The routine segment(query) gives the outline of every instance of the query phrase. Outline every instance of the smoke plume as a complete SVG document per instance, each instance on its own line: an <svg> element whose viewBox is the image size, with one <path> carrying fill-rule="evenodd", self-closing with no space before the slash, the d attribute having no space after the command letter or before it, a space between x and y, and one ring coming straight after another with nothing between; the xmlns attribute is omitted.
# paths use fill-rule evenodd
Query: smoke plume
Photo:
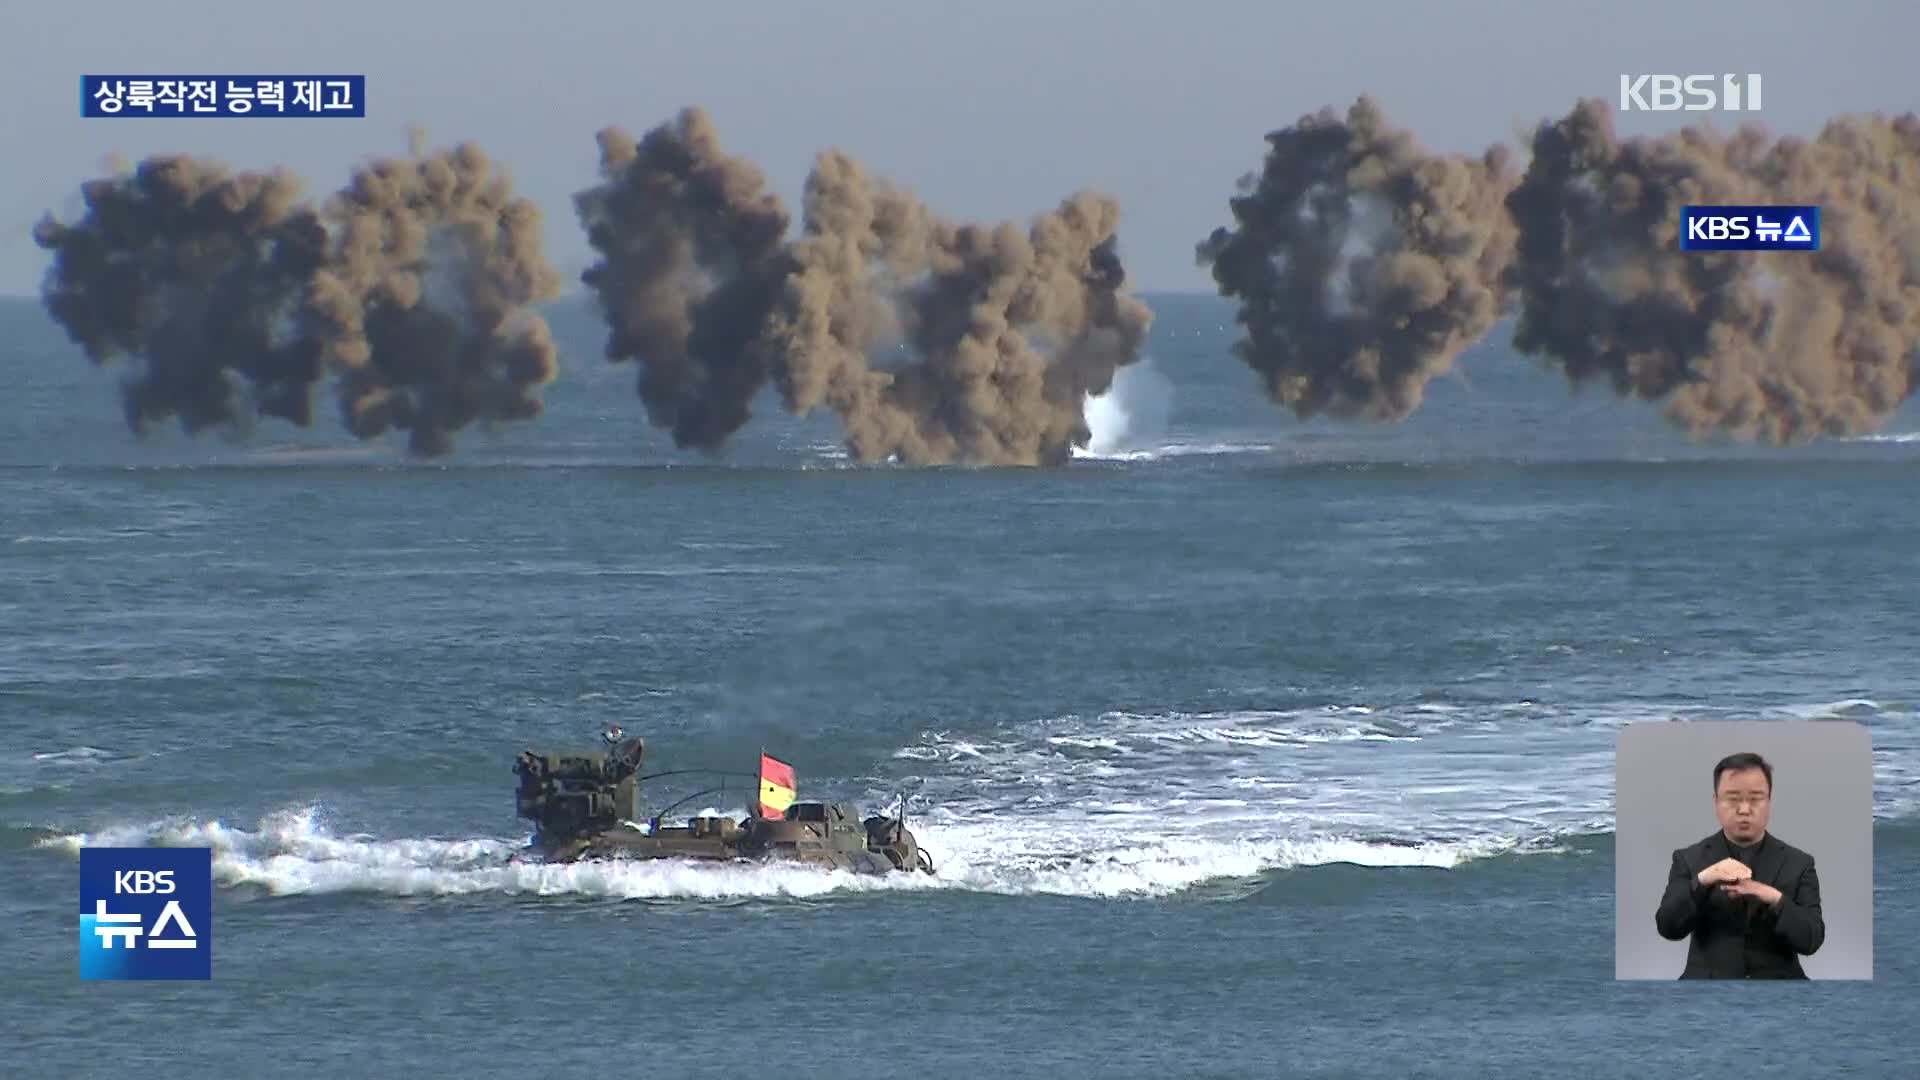
<svg viewBox="0 0 1920 1080"><path fill-rule="evenodd" d="M1081 402L1106 388L1116 367L1135 358L1151 318L1143 303L1118 293L1125 278L1116 252L1117 205L1100 195L1078 194L1028 227L949 224L839 151L820 154L806 184L802 236L788 241L790 218L756 166L724 152L710 117L691 107L637 141L617 127L599 133L602 182L576 196L576 210L600 259L582 275L610 324L607 356L640 365L639 390L650 422L670 430L677 445L715 451L749 420L751 400L771 381L792 414L828 407L842 419L850 454L860 461L900 460L907 463L1039 464L1064 462L1088 438Z"/></svg>
<svg viewBox="0 0 1920 1080"><path fill-rule="evenodd" d="M1477 160L1423 154L1364 97L1342 119L1326 109L1272 135L1265 167L1229 203L1238 227L1217 229L1197 250L1224 295L1237 298L1246 335L1235 350L1263 379L1272 398L1304 419L1320 413L1395 422L1418 408L1425 384L1507 312L1518 311L1514 347L1560 368L1573 384L1602 379L1622 396L1664 402L1671 421L1695 437L1717 432L1784 445L1875 429L1920 386L1920 117L1834 119L1815 139L1773 139L1752 126L1726 137L1691 128L1658 138L1616 139L1608 105L1590 100L1533 131L1525 175L1511 176L1508 149L1497 145ZM1680 252L1681 207L1690 204L1821 205L1823 249L1816 253Z"/></svg>
<svg viewBox="0 0 1920 1080"><path fill-rule="evenodd" d="M1659 138L1616 139L1606 103L1590 100L1533 133L1531 167L1507 201L1521 233L1512 279L1522 305L1514 346L1552 361L1574 382L1604 378L1618 394L1665 403L1671 421L1696 436L1716 431L1784 445L1872 430L1901 405L1920 381L1920 118L1849 117L1830 122L1814 140L1771 140L1755 127L1724 138L1694 128ZM1680 252L1676 237L1684 204L1820 204L1823 248L1817 253Z"/></svg>
<svg viewBox="0 0 1920 1080"><path fill-rule="evenodd" d="M1221 295L1237 298L1246 335L1235 350L1261 377L1271 398L1305 420L1316 414L1397 422L1419 407L1428 380L1448 370L1458 353L1489 330L1502 312L1502 273L1513 252L1513 228L1501 201L1512 184L1506 147L1495 146L1479 159L1423 153L1408 134L1389 127L1375 102L1362 96L1342 118L1327 108L1271 135L1262 173L1245 177L1230 205L1236 228L1219 228L1196 249L1201 265L1210 265Z"/></svg>
<svg viewBox="0 0 1920 1080"><path fill-rule="evenodd" d="M600 260L581 275L611 325L606 351L609 360L639 362L639 391L650 422L670 430L677 446L715 451L750 418L750 401L767 383L774 358L765 353L758 336L774 300L792 268L785 246L789 218L756 166L722 151L712 120L702 110L690 108L637 141L618 127L599 132L602 183L575 196L577 213Z"/></svg>
<svg viewBox="0 0 1920 1080"><path fill-rule="evenodd" d="M126 413L135 432L176 416L184 430L245 427L259 414L310 426L316 383L334 373L348 429L366 439L396 427L410 431L410 449L425 456L447 453L455 431L475 421L531 418L541 412L538 389L555 376L556 351L545 323L525 306L558 294L559 279L540 254L540 215L472 144L448 152L369 164L320 212L299 201L299 185L285 173L231 173L218 163L182 156L152 156L128 174L83 184L87 214L71 226L44 217L35 240L57 254L43 287L45 307L97 364L128 354L145 362L125 386Z"/></svg>
<svg viewBox="0 0 1920 1080"><path fill-rule="evenodd" d="M906 193L867 174L845 154L830 152L820 155L807 183L804 234L791 249L799 270L787 282L767 332L768 350L781 359L780 384L787 409L801 414L825 404L842 418L851 455L866 462L895 458L908 464L1061 464L1089 440L1083 402L1108 388L1116 368L1136 360L1152 317L1143 303L1119 292L1125 278L1116 251L1117 204L1102 195L1080 192L1022 229L1009 222L993 227L944 223ZM872 358L889 354L893 362L873 367Z"/></svg>
<svg viewBox="0 0 1920 1080"><path fill-rule="evenodd" d="M315 325L338 372L342 412L351 432L366 439L395 428L409 431L412 451L429 457L451 452L453 433L476 421L526 420L542 413L541 390L557 373L557 352L546 322L528 306L559 295L561 278L544 260L541 214L536 204L513 195L510 182L477 146L466 142L449 151L373 162L355 171L350 184L331 201L325 215L337 238L328 264L314 278L310 296Z"/></svg>
<svg viewBox="0 0 1920 1080"><path fill-rule="evenodd" d="M71 225L47 215L36 225L35 240L55 256L42 289L45 307L93 362L103 365L123 356L141 361L122 385L127 422L137 433L174 418L189 433L216 427L243 431L256 416L275 416L306 427L311 421L313 384L321 377L321 347L307 328L301 307L307 285L326 257L326 233L311 209L299 204L299 183L286 173L232 173L217 163L186 156L156 156L126 174L90 181L81 188L87 212Z"/></svg>

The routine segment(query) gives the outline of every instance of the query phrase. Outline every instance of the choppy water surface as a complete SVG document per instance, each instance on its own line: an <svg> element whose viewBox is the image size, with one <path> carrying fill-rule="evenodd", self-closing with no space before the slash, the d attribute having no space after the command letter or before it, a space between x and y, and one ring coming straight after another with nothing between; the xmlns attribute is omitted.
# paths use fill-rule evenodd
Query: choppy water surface
<svg viewBox="0 0 1920 1080"><path fill-rule="evenodd" d="M1915 537L1920 527L1920 418L1905 415L1878 436L1787 451L1684 443L1649 408L1576 395L1496 347L1476 352L1406 425L1302 425L1264 404L1228 352L1228 311L1208 301L1161 298L1150 371L1094 406L1095 446L1053 471L858 468L838 450L831 424L763 415L723 461L682 455L646 426L622 370L601 364L591 323L560 323L570 362L538 423L466 437L457 457L427 466L337 433L264 427L244 444L126 435L112 387L20 306L4 310L15 388L0 405L0 894L21 974L0 991L16 1060L54 1076L93 1071L104 1015L163 1032L138 1064L157 1076L364 1070L442 1074L640 1069L660 1075L730 1074L772 1051L805 1075L1535 1075L1547 1060L1592 1075L1659 1075L1698 1026L1794 1019L1833 1070L1891 1062L1912 991L1920 853ZM1612 758L1624 724L1722 716L1866 723L1876 752L1876 982L1756 997L1612 983ZM906 806L940 873L875 881L803 869L514 864L511 759L523 747L587 747L608 721L645 735L660 766L748 770L762 745L798 765L804 794ZM212 845L219 943L211 985L80 983L73 938L80 843ZM1750 1050L1754 1070L1805 1061L1784 1045Z"/></svg>

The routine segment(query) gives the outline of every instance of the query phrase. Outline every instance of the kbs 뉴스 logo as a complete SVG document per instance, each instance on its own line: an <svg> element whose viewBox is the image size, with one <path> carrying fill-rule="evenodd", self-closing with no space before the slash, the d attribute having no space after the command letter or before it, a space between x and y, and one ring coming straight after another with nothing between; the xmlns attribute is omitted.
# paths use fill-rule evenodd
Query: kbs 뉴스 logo
<svg viewBox="0 0 1920 1080"><path fill-rule="evenodd" d="M82 848L80 852L80 975L85 980L207 980L211 978L212 921L210 848Z"/></svg>

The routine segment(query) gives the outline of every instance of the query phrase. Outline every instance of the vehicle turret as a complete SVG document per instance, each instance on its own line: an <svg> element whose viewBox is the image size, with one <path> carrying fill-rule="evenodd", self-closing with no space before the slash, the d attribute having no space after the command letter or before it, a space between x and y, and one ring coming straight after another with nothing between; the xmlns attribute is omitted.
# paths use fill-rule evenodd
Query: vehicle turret
<svg viewBox="0 0 1920 1080"><path fill-rule="evenodd" d="M518 756L514 770L520 781L516 794L516 814L535 823L538 842L561 842L581 835L610 829L635 818L638 799L637 771L644 758L644 741L636 736L619 743L606 753L540 754L528 749Z"/></svg>

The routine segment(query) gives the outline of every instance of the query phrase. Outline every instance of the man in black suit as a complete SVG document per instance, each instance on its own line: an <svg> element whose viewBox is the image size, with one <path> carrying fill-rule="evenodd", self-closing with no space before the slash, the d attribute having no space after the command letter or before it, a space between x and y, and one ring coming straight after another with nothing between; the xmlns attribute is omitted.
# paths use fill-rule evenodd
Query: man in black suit
<svg viewBox="0 0 1920 1080"><path fill-rule="evenodd" d="M1825 933L1813 856L1767 833L1773 777L1771 765L1755 753L1736 753L1714 766L1714 799L1721 830L1699 842L1673 851L1670 877L1655 917L1658 932L1669 941L1691 937L1683 978L1807 978L1798 958L1818 951Z"/></svg>

